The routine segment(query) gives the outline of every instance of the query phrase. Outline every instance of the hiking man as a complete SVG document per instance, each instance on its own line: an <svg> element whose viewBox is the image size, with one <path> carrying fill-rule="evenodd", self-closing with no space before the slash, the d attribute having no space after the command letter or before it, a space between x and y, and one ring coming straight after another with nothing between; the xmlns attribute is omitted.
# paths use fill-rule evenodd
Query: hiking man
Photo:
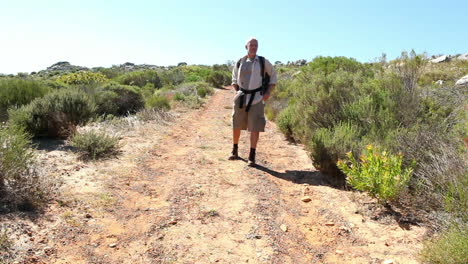
<svg viewBox="0 0 468 264"><path fill-rule="evenodd" d="M257 56L258 40L254 38L250 38L246 43L245 47L247 51L247 55L241 58L234 67L232 73L232 85L236 91L236 95L234 101L232 117L233 133L233 149L229 160L235 160L239 158L238 153L238 146L241 130L248 130L250 133L250 152L248 162L248 166L255 166L255 161L256 149L260 132L264 132L266 121L264 114L264 101L268 100L277 80L276 73L271 63L266 59L260 56Z"/></svg>

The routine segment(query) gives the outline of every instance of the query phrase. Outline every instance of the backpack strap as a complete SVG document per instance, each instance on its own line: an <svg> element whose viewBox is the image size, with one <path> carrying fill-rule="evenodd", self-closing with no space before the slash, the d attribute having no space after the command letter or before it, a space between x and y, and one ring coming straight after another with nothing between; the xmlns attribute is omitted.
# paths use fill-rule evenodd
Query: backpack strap
<svg viewBox="0 0 468 264"><path fill-rule="evenodd" d="M263 80L265 77L265 58L263 56L259 56L259 58L261 69L262 83L263 81Z"/></svg>
<svg viewBox="0 0 468 264"><path fill-rule="evenodd" d="M262 95L266 94L268 91L270 79L270 76L266 73L265 68L265 59L263 56L259 56L259 58L261 69L262 85L262 89L260 93Z"/></svg>

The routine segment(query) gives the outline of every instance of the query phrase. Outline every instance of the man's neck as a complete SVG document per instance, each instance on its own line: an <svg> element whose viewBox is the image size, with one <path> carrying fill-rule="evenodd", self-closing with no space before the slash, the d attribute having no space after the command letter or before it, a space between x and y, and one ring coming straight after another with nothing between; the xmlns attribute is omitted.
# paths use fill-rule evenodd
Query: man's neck
<svg viewBox="0 0 468 264"><path fill-rule="evenodd" d="M256 56L256 54L248 54L247 57L251 59L255 58Z"/></svg>

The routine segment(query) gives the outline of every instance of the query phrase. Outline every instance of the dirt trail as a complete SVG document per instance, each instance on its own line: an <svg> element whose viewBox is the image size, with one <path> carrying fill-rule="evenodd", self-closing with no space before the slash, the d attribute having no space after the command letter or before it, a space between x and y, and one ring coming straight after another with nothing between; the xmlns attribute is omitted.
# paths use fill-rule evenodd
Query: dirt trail
<svg viewBox="0 0 468 264"><path fill-rule="evenodd" d="M161 135L147 153L109 162L122 162L121 166L109 171L105 187L108 197L101 197L99 204L89 199L83 210L88 213L84 222L80 220L76 223L69 219L68 224L55 230L53 239L49 240L50 251L46 263L380 263L391 258L396 263L417 263L416 256L424 231L422 227L412 226L410 230L401 229L393 218L383 223L359 214L360 206L358 202L364 195L336 189L327 184L326 177L314 169L308 156L301 146L288 143L272 123L268 122L266 132L261 134L257 156L259 168L246 167L246 160L228 161L227 157L231 148L231 130L230 123L232 90L218 90L202 109L184 114ZM246 157L248 153L248 135L243 132L240 145L240 157ZM126 148L137 147L138 137L127 142ZM313 199L307 203L300 200L306 194Z"/></svg>

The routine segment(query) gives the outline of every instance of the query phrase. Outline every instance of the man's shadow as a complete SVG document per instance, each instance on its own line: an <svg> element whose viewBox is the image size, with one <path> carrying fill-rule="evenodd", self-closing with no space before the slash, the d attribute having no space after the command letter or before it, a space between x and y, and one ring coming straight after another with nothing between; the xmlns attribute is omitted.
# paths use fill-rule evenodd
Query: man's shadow
<svg viewBox="0 0 468 264"><path fill-rule="evenodd" d="M253 168L262 171L271 175L278 178L292 182L298 184L306 184L318 186L327 186L340 189L344 186L340 186L339 182L328 176L319 171L295 170L287 170L284 172L279 172L271 169L257 163ZM238 158L243 161L247 163L247 160L243 158Z"/></svg>

